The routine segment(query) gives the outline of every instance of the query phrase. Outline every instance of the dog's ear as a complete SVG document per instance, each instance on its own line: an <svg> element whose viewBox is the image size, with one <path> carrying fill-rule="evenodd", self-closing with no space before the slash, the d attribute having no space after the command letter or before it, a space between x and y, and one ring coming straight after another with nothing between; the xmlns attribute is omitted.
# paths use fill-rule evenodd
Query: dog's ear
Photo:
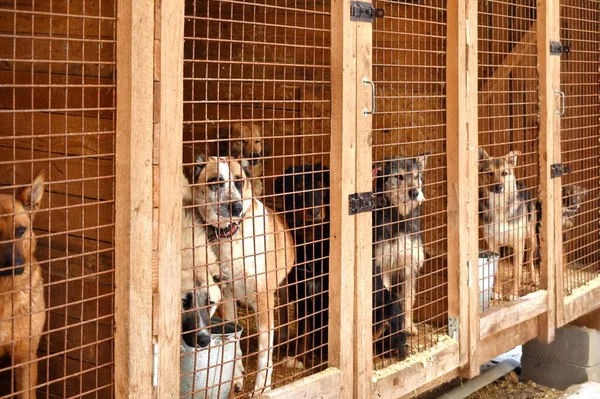
<svg viewBox="0 0 600 399"><path fill-rule="evenodd" d="M198 179L203 169L205 168L206 164L206 156L203 154L198 154L196 158L196 164L194 167L194 171L193 176L192 183L198 183Z"/></svg>
<svg viewBox="0 0 600 399"><path fill-rule="evenodd" d="M517 160L519 155L521 155L521 151L516 150L514 151L510 151L507 155L507 161L513 168L517 166Z"/></svg>
<svg viewBox="0 0 600 399"><path fill-rule="evenodd" d="M30 186L28 186L20 190L18 197L25 206L27 208L32 211L38 210L43 196L44 191L45 175L45 170L41 170L34 179Z"/></svg>
<svg viewBox="0 0 600 399"><path fill-rule="evenodd" d="M427 160L430 154L429 152L425 152L427 153L420 154L416 157L418 164L418 168L419 170L423 170L426 168Z"/></svg>
<svg viewBox="0 0 600 399"><path fill-rule="evenodd" d="M490 171L491 167L490 158L488 154L483 148L479 147L478 150L478 154L479 166L478 170L479 172L483 172Z"/></svg>

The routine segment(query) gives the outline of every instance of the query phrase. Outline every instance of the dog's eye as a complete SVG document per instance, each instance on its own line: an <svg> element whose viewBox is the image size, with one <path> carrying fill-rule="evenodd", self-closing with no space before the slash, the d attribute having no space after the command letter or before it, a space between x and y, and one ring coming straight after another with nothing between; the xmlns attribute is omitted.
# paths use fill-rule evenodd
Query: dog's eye
<svg viewBox="0 0 600 399"><path fill-rule="evenodd" d="M404 175L399 175L397 176L398 180L403 181L404 181Z"/></svg>
<svg viewBox="0 0 600 399"><path fill-rule="evenodd" d="M234 184L237 190L240 191L242 190L242 182L240 181L236 181Z"/></svg>
<svg viewBox="0 0 600 399"><path fill-rule="evenodd" d="M255 142L256 144L260 144L260 140L256 140Z"/></svg>
<svg viewBox="0 0 600 399"><path fill-rule="evenodd" d="M493 172L489 172L488 175L492 177L494 177L494 173Z"/></svg>
<svg viewBox="0 0 600 399"><path fill-rule="evenodd" d="M16 238L21 238L24 234L26 230L26 227L22 226L20 226L15 230L15 234Z"/></svg>
<svg viewBox="0 0 600 399"><path fill-rule="evenodd" d="M210 306L214 306L216 303L214 301L210 300L209 303Z"/></svg>
<svg viewBox="0 0 600 399"><path fill-rule="evenodd" d="M212 277L214 282L216 283L220 283L221 281L221 277L219 275L215 275Z"/></svg>
<svg viewBox="0 0 600 399"><path fill-rule="evenodd" d="M504 177L508 175L508 172L504 171L503 170L502 175Z"/></svg>

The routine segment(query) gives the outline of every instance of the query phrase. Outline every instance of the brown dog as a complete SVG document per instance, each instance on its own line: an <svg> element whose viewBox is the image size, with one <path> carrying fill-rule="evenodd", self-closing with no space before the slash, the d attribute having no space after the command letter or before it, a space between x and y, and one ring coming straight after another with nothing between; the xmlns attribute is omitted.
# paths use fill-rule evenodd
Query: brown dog
<svg viewBox="0 0 600 399"><path fill-rule="evenodd" d="M273 365L272 359L274 335L275 290L279 291L279 323L285 325L287 309L286 289L282 286L295 261L295 251L292 237L283 220L260 201L252 197L252 184L248 177L247 162L228 157L210 157L206 159L199 155L193 181L198 184L193 189L194 202L199 205L198 212L206 227L209 241L216 247L223 275L232 277L229 281L223 281L223 311L225 320L237 319L236 302L248 305L256 313L258 336L258 356L257 371L254 390L258 392L271 389L271 380ZM234 385L236 390L241 390L243 367L237 358L235 368Z"/></svg>
<svg viewBox="0 0 600 399"><path fill-rule="evenodd" d="M263 162L262 157L269 155L269 151L267 150L262 129L259 125L247 123L233 123L230 127L219 129L219 140L225 140L229 139L229 146L226 145L218 149L218 155L246 159L250 165L248 166L249 175L252 179L253 196L260 196L265 192L262 178L263 174Z"/></svg>
<svg viewBox="0 0 600 399"><path fill-rule="evenodd" d="M15 197L5 194L0 194L0 356L11 354L14 364L21 365L16 369L17 388L21 399L35 397L34 387L37 383L37 351L45 320L45 307L41 269L34 255L36 247L36 238L32 226L35 213L38 209L44 192L44 171L40 171L31 185L18 191Z"/></svg>
<svg viewBox="0 0 600 399"><path fill-rule="evenodd" d="M513 251L513 278L518 288L510 291L509 298L514 298L524 283L522 269L525 252L527 252L527 264L531 280L534 281L535 271L533 259L537 244L535 230L537 215L531 194L523 184L518 182L514 172L520 151L511 151L506 156L498 157L490 157L485 150L479 148L479 216L481 229L489 250L499 254L501 247L510 247ZM496 299L505 296L499 292L499 276L503 274L499 272L493 283L493 292Z"/></svg>

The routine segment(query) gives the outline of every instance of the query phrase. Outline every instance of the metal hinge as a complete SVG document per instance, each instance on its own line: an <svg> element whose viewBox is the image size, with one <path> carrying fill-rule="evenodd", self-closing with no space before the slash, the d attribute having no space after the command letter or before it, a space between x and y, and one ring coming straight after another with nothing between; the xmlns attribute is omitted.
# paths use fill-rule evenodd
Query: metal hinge
<svg viewBox="0 0 600 399"><path fill-rule="evenodd" d="M551 166L550 164L551 173L551 177L552 179L563 176L564 175L570 173L572 171L570 167L566 165L562 164L552 164Z"/></svg>
<svg viewBox="0 0 600 399"><path fill-rule="evenodd" d="M459 339L459 322L457 318L451 317L448 320L448 332L450 337L458 341Z"/></svg>
<svg viewBox="0 0 600 399"><path fill-rule="evenodd" d="M563 53L569 53L571 50L570 46L566 45L562 45L560 42L552 41L550 43L550 55L560 55Z"/></svg>
<svg viewBox="0 0 600 399"><path fill-rule="evenodd" d="M350 8L350 21L373 22L374 18L382 18L385 14L385 10L380 8L374 8L372 4L373 3L356 1L351 1Z"/></svg>
<svg viewBox="0 0 600 399"><path fill-rule="evenodd" d="M153 362L152 375L153 387L158 387L158 369L159 351L159 347L158 343L154 343L153 348Z"/></svg>
<svg viewBox="0 0 600 399"><path fill-rule="evenodd" d="M359 213L368 212L374 210L376 207L385 205L385 199L381 197L374 196L373 192L367 192L363 193L357 193L349 195L349 214L352 215Z"/></svg>

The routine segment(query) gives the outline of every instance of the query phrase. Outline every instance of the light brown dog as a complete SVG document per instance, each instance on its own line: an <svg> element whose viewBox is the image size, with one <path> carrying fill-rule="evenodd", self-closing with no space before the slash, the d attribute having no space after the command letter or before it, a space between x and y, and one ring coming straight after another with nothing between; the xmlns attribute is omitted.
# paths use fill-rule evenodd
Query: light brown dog
<svg viewBox="0 0 600 399"><path fill-rule="evenodd" d="M481 229L489 250L499 254L501 247L510 247L513 251L513 280L518 288L509 291L508 299L514 298L524 284L522 269L525 252L527 252L527 263L530 279L534 282L535 270L533 255L536 251L537 241L535 233L537 215L534 202L530 193L524 185L518 182L514 172L520 151L511 151L506 156L498 157L490 157L485 150L479 148L479 216ZM493 295L498 299L506 296L501 293L499 277L505 273L498 273L493 283ZM499 268L505 263L500 261Z"/></svg>
<svg viewBox="0 0 600 399"><path fill-rule="evenodd" d="M249 164L248 170L249 175L252 179L252 191L255 196L261 196L265 190L262 178L263 174L263 157L269 155L269 151L267 148L267 143L264 139L262 128L258 124L242 123L234 123L229 127L219 129L219 140L230 140L228 146L224 145L213 155L227 156L246 160Z"/></svg>
<svg viewBox="0 0 600 399"><path fill-rule="evenodd" d="M20 365L16 371L16 384L20 399L35 397L35 389L38 373L37 352L45 320L45 305L41 269L34 255L36 247L36 238L32 226L35 213L38 209L44 192L44 171L40 171L31 185L19 190L15 196L0 193L0 356L11 354L14 364Z"/></svg>
<svg viewBox="0 0 600 399"><path fill-rule="evenodd" d="M232 278L228 281L223 281L223 311L225 320L235 320L237 316L236 303L239 302L248 306L255 312L258 335L258 355L257 372L254 389L256 393L271 389L271 382L273 363L272 359L274 335L275 290L279 292L280 324L285 324L287 311L286 289L282 286L295 261L295 251L292 237L283 220L260 201L252 197L252 184L247 171L248 163L229 157L210 157L206 159L199 155L195 169L193 192L195 203L200 205L198 209L201 218L207 225L208 238L216 247L223 274ZM243 370L241 362L236 360L236 378ZM238 378L234 383L235 390L242 390L242 380Z"/></svg>

